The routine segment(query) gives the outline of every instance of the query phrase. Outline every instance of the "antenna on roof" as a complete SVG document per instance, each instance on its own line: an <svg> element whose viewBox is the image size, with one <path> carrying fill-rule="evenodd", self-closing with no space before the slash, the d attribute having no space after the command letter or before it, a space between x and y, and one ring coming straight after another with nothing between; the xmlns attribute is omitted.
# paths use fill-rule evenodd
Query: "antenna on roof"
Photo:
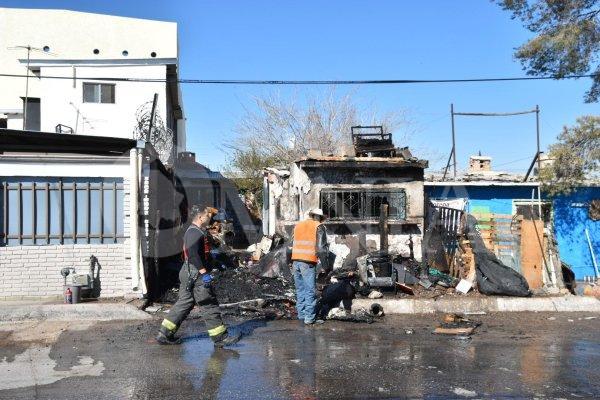
<svg viewBox="0 0 600 400"><path fill-rule="evenodd" d="M6 48L9 50L18 50L25 49L27 50L26 81L24 104L23 113L23 122L22 129L25 130L26 126L27 107L28 101L28 83L29 77L30 55L32 51L34 51L52 55L56 57L56 54L50 52L47 47L41 48L32 47L31 45L19 45L15 46Z"/></svg>

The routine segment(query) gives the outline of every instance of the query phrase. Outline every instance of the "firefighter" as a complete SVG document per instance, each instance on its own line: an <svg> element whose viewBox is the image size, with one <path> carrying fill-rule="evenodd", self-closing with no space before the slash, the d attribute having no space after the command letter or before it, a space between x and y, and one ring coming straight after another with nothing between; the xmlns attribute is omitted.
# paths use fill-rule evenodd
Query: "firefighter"
<svg viewBox="0 0 600 400"><path fill-rule="evenodd" d="M206 227L217 210L209 207L205 208L193 206L190 212L191 223L184 235L183 246L184 262L179 275L180 283L179 296L177 301L161 324L157 338L159 344L180 344L181 340L175 337L175 332L197 303L200 307L202 317L206 325L209 337L213 340L215 347L221 347L236 343L240 338L240 334L232 336L228 333L227 328L223 323L219 309L219 305L212 288L211 264L209 261L210 245L207 239Z"/></svg>
<svg viewBox="0 0 600 400"><path fill-rule="evenodd" d="M298 314L298 319L308 325L316 323L321 323L324 321L316 319L316 288L317 264L320 263L320 267L325 271L329 271L329 253L326 230L323 224L325 217L321 209L314 209L309 212L309 218L302 221L297 224L294 229L292 251L293 273L297 297L296 305Z"/></svg>

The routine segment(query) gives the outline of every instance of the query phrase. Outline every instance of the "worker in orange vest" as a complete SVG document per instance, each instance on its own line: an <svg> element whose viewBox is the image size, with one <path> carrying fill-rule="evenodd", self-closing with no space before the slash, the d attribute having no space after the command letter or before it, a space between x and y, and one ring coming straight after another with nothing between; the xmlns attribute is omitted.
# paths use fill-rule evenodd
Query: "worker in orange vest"
<svg viewBox="0 0 600 400"><path fill-rule="evenodd" d="M298 315L298 319L308 326L317 323L323 323L323 320L316 320L316 288L317 264L320 263L320 267L325 271L329 271L329 253L326 229L322 222L326 219L321 208L310 210L308 219L302 221L297 224L294 229L292 251L293 271L297 300L296 304Z"/></svg>

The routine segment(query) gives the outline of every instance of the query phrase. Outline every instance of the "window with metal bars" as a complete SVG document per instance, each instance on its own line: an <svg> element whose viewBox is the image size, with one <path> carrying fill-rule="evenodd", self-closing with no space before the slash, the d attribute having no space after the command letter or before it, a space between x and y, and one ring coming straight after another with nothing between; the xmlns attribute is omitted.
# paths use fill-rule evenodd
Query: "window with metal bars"
<svg viewBox="0 0 600 400"><path fill-rule="evenodd" d="M0 177L2 195L0 199L0 210L2 214L0 221L0 246L40 245L57 244L99 244L122 243L124 239L124 194L122 178L60 178Z"/></svg>
<svg viewBox="0 0 600 400"><path fill-rule="evenodd" d="M388 204L389 214L390 219L404 220L406 217L406 194L403 188L391 191L346 190L322 190L320 194L320 205L324 212L331 220L342 219L350 220L355 219L375 219L379 218L382 204Z"/></svg>

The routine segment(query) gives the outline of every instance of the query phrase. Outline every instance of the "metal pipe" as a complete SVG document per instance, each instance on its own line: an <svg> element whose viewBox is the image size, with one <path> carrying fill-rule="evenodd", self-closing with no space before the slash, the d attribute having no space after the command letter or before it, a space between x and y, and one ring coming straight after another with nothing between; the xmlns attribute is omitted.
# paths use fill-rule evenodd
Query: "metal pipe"
<svg viewBox="0 0 600 400"><path fill-rule="evenodd" d="M153 99L152 107L151 110L151 114L150 118L149 127L146 137L146 141L150 143L151 141L152 130L153 128L156 110L157 103L158 99L158 93L155 93Z"/></svg>
<svg viewBox="0 0 600 400"><path fill-rule="evenodd" d="M452 148L450 153L449 156L446 166L444 169L444 173L442 179L442 181L445 181L446 176L448 171L449 165L450 167L450 162L452 158L454 150L454 148Z"/></svg>
<svg viewBox="0 0 600 400"><path fill-rule="evenodd" d="M131 267L131 288L134 290L138 290L140 278L139 263L139 238L138 225L139 203L139 174L137 148L135 148L130 150L130 233L130 245Z"/></svg>
<svg viewBox="0 0 600 400"><path fill-rule="evenodd" d="M523 182L527 182L527 181L532 170L534 165L535 165L536 161L539 157L539 153L536 153L525 175Z"/></svg>
<svg viewBox="0 0 600 400"><path fill-rule="evenodd" d="M388 249L388 241L389 229L388 220L389 208L388 204L382 204L381 206L379 226L380 232L380 250L387 253Z"/></svg>
<svg viewBox="0 0 600 400"><path fill-rule="evenodd" d="M598 279L600 276L600 271L599 273L597 262L594 251L589 234L589 232L588 228L585 228L585 232L588 244L592 259L594 267L595 278Z"/></svg>
<svg viewBox="0 0 600 400"><path fill-rule="evenodd" d="M142 235L141 236L138 230L138 241L137 250L138 254L137 258L138 262L138 276L139 282L138 284L143 294L147 294L146 275L143 262L142 243ZM140 214L147 212L143 204L145 191L144 188L145 182L144 173L142 172L143 160L142 150L138 149L137 154L137 168L139 180L139 203L142 207L139 213ZM143 238L147 237L147 231L144 223ZM141 222L143 220L138 216L137 220Z"/></svg>
<svg viewBox="0 0 600 400"><path fill-rule="evenodd" d="M451 115L452 135L452 152L454 165L453 166L454 177L456 181L457 172L456 151L455 141L455 137L454 110L453 103L451 103Z"/></svg>
<svg viewBox="0 0 600 400"><path fill-rule="evenodd" d="M538 231L534 216L534 207L535 193L535 189L532 189L530 209L531 215L531 220L533 223L534 229L542 257L542 260L544 268L542 271L542 277L543 285L547 285L547 277L550 278L551 272L548 265L544 251L543 240L543 230L540 238L540 232ZM546 274L543 274L545 270ZM541 221L541 215L540 218Z"/></svg>
<svg viewBox="0 0 600 400"><path fill-rule="evenodd" d="M536 128L537 148L537 154L538 174L538 181L541 171L541 161L539 156L540 154L540 132L539 115L540 111L538 105L537 104L535 109L536 115Z"/></svg>
<svg viewBox="0 0 600 400"><path fill-rule="evenodd" d="M538 214L540 221L542 221L543 223L542 212L541 193L541 188L539 182L538 185L537 189L538 197Z"/></svg>
<svg viewBox="0 0 600 400"><path fill-rule="evenodd" d="M27 104L28 106L28 88L29 74L30 58L31 46L27 45L27 58L26 79L26 86L24 103L23 122L22 127L23 125L23 130L26 130Z"/></svg>

